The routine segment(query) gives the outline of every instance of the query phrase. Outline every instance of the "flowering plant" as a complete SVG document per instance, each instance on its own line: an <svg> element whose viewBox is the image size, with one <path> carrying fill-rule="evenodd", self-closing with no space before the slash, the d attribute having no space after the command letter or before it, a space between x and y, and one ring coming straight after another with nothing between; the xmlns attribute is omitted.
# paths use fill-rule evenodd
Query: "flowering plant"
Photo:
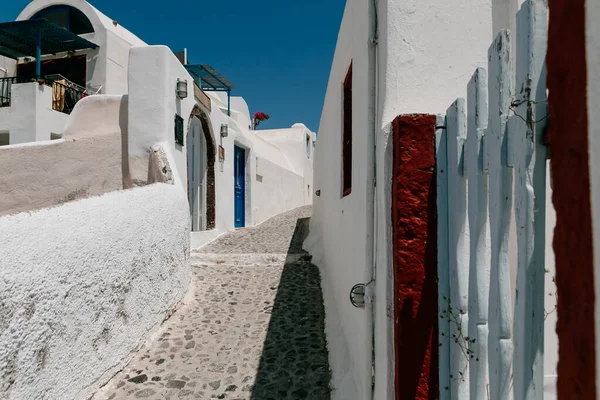
<svg viewBox="0 0 600 400"><path fill-rule="evenodd" d="M254 130L260 123L266 120L270 119L270 115L267 114L263 112L258 111L254 114L253 119Z"/></svg>

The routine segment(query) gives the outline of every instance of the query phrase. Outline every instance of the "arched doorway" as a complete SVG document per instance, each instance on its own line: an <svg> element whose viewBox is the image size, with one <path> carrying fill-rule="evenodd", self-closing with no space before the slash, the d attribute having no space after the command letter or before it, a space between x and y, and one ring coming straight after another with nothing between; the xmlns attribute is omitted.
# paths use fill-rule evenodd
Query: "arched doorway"
<svg viewBox="0 0 600 400"><path fill-rule="evenodd" d="M186 141L187 153L188 195L192 231L198 231L211 230L215 228L215 175L214 168L216 148L213 136L210 129L210 124L207 116L200 108L195 107L191 114L188 127L188 133Z"/></svg>

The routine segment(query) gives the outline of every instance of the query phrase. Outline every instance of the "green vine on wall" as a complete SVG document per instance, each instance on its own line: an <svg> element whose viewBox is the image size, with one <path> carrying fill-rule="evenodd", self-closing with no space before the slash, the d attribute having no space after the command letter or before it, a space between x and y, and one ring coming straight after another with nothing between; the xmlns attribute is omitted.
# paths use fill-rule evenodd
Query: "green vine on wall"
<svg viewBox="0 0 600 400"><path fill-rule="evenodd" d="M441 331L440 347L447 343L457 345L465 360L465 365L461 372L459 370L459 376L450 375L450 379L454 381L454 382L465 381L465 376L470 360L480 361L472 347L477 340L465 335L462 329L462 317L465 313L463 310L452 307L451 299L444 295L442 297L446 303L446 308L441 311L440 318L447 320L449 324L451 335ZM445 387L444 390L449 390L449 387Z"/></svg>

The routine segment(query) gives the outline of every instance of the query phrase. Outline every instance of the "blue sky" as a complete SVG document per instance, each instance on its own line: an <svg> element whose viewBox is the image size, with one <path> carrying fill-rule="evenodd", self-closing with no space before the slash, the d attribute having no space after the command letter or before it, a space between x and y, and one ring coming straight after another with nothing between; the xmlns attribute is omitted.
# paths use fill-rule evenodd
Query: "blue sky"
<svg viewBox="0 0 600 400"><path fill-rule="evenodd" d="M168 1L146 0L90 0L91 4L150 44L165 44L175 51L187 48L189 62L210 64L237 87L233 95L243 96L249 104L251 112L262 111L271 115L271 119L260 125L263 129L288 127L297 122L302 122L315 132L318 127L337 36L346 0L263 0L259 1L237 0L172 0ZM13 21L30 0L5 0L0 8L0 22Z"/></svg>

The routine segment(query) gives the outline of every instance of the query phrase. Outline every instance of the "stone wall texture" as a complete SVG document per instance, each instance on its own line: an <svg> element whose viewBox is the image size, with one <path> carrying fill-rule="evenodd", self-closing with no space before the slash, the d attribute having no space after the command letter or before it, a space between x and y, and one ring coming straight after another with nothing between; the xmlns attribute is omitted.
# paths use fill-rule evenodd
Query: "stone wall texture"
<svg viewBox="0 0 600 400"><path fill-rule="evenodd" d="M435 156L435 135L436 117L432 115L405 115L397 118L393 124L393 141L392 214L394 254L395 328L396 400L420 399L438 399L437 295L437 238Z"/></svg>
<svg viewBox="0 0 600 400"><path fill-rule="evenodd" d="M556 280L558 292L558 314L557 331L559 338L559 351L557 393L559 399L596 399L596 393L594 282L594 266L590 195L590 182L588 148L588 130L585 34L585 1L550 0L549 38L547 59L550 119L549 134L553 187L553 203L556 210L557 220L554 236L554 246L556 265Z"/></svg>

